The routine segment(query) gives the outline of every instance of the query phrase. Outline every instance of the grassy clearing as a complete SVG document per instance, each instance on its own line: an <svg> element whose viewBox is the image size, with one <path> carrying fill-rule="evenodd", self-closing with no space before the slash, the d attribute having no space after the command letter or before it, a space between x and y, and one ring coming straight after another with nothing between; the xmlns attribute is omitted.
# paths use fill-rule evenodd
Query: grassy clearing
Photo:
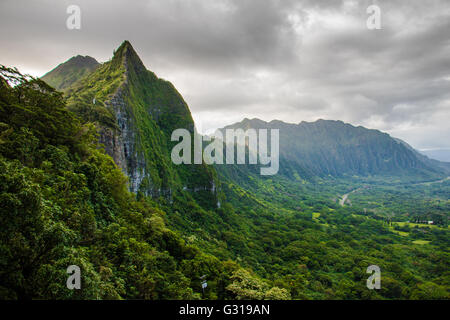
<svg viewBox="0 0 450 320"><path fill-rule="evenodd" d="M400 231L396 230L392 227L389 227L389 228L392 232L397 234L401 236L408 237L409 235L409 233L407 232Z"/></svg>
<svg viewBox="0 0 450 320"><path fill-rule="evenodd" d="M422 245L429 244L430 242L431 241L423 240L416 240L411 242L415 244Z"/></svg>
<svg viewBox="0 0 450 320"><path fill-rule="evenodd" d="M440 229L444 229L444 228L434 225L422 224L407 222L394 222L392 223L401 227L407 225L412 228L417 227L424 227Z"/></svg>

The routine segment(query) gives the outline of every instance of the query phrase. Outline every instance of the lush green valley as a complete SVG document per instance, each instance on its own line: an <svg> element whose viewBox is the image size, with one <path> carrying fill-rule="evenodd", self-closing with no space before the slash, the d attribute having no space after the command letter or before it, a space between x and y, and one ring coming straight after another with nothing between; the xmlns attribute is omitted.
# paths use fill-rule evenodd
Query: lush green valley
<svg viewBox="0 0 450 320"><path fill-rule="evenodd" d="M129 43L124 41L109 62L82 71L58 67L57 73L48 73L49 84L64 90L63 95L42 80L24 76L15 70L2 67L0 81L0 215L2 230L0 241L0 298L5 299L383 299L450 299L450 264L448 219L450 210L450 182L446 165L418 157L415 152L381 132L330 121L292 125L275 121L267 123L247 119L233 127L248 128L269 126L288 130L281 133L280 174L263 178L254 165L175 165L170 161L171 133L176 127L195 131L189 107L173 86L146 69ZM77 264L82 270L82 290L66 289L66 267ZM381 290L368 290L366 268L377 264L381 270ZM201 276L206 276L209 287L202 293ZM347 200L339 203L344 194L348 194Z"/></svg>

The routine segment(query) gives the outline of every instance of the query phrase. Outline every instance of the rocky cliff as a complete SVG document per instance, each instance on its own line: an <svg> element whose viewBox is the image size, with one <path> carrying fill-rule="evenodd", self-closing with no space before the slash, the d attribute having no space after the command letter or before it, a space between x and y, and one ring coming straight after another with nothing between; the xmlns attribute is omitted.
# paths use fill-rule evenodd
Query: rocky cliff
<svg viewBox="0 0 450 320"><path fill-rule="evenodd" d="M87 122L94 122L98 129L100 142L104 145L105 150L129 178L129 187L132 192L145 194L156 198L161 196L170 200L175 193L187 193L203 202L215 206L218 202L217 176L214 169L205 165L174 165L170 158L170 151L175 142L170 141L172 131L181 127L194 133L194 123L187 104L171 83L159 78L146 68L130 43L126 40L115 52L111 60L101 65L65 90L69 108L77 113Z"/></svg>

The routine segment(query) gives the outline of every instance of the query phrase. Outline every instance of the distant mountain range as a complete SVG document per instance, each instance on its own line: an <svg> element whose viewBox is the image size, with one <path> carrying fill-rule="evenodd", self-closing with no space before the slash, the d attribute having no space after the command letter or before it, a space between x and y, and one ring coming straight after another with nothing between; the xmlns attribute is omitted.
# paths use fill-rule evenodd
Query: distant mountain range
<svg viewBox="0 0 450 320"><path fill-rule="evenodd" d="M341 121L319 120L312 122L302 122L298 124L291 124L276 120L266 122L259 119L246 119L242 121L225 127L224 129L276 129L280 129L280 172L289 176L298 176L305 178L316 176L324 177L329 176L347 176L388 175L392 176L411 175L426 179L448 173L450 164L432 160L423 155L404 142L380 131L368 129L360 126L356 127Z"/></svg>

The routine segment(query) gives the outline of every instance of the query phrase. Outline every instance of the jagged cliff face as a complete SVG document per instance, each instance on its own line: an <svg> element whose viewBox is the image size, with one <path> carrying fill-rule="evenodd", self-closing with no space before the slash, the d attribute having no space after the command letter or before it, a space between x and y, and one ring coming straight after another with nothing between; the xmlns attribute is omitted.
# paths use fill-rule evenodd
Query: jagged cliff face
<svg viewBox="0 0 450 320"><path fill-rule="evenodd" d="M129 178L130 191L156 197L163 197L171 199L176 192L190 193L194 198L201 198L203 202L216 205L218 203L217 176L214 169L205 165L174 165L170 158L170 151L175 142L170 141L172 131L178 128L184 128L194 133L194 123L187 104L171 83L159 78L153 73L147 70L129 42L125 41L115 52L113 58L100 66L66 90L69 108L77 112L87 121L95 122L98 128L100 141L104 146L106 151Z"/></svg>
<svg viewBox="0 0 450 320"><path fill-rule="evenodd" d="M112 157L117 164L129 178L129 187L131 192L135 192L142 191L145 195L161 196L160 188L157 189L151 182L151 176L148 171L143 150L138 150L136 141L140 138L132 111L133 107L130 103L127 98L129 91L129 62L133 54L137 56L128 42L120 47L110 63L113 68L117 68L123 72L121 75L123 79L115 91L104 99L104 106L113 114L116 125L115 127L105 126L99 126L99 142L104 145L106 153ZM144 178L148 181L146 187L141 188ZM146 71L139 59L140 68Z"/></svg>
<svg viewBox="0 0 450 320"><path fill-rule="evenodd" d="M106 101L105 105L113 111L116 118L118 129L114 129L106 127L101 127L99 131L99 137L100 143L104 145L106 153L112 157L116 163L129 178L129 186L131 192L137 193L145 175L150 179L146 169L146 163L142 152L138 152L135 142L137 138L133 121L132 116L128 110L126 102L123 97L123 89L121 86L110 100ZM146 195L153 194L153 190L143 190Z"/></svg>

